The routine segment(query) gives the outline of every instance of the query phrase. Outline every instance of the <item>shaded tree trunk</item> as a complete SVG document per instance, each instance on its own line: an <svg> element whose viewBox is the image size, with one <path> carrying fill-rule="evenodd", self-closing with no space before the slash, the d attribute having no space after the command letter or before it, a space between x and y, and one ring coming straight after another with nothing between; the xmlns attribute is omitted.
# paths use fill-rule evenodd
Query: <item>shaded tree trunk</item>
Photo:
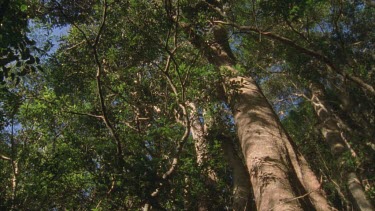
<svg viewBox="0 0 375 211"><path fill-rule="evenodd" d="M12 205L11 210L15 210L16 208L16 204L17 188L18 184L17 177L19 172L18 163L16 160L12 160L12 170L13 170L11 182L11 187L12 191L11 193Z"/></svg>
<svg viewBox="0 0 375 211"><path fill-rule="evenodd" d="M250 177L246 167L242 161L242 160L238 155L233 142L228 138L224 136L220 136L223 151L226 159L232 169L233 173L233 210L237 211L254 210L256 209L253 206L252 196L250 181Z"/></svg>
<svg viewBox="0 0 375 211"><path fill-rule="evenodd" d="M280 123L276 115L254 80L249 77L238 77L226 78L224 80L227 85L225 94L232 109L234 116L234 120L236 124L239 141L250 176L257 208L259 210L329 210L333 209L329 204L314 173L312 172L303 156L298 153ZM209 45L190 28L188 34L190 35L192 44L202 50L208 61L219 69L227 69L237 76L238 72L235 68L235 59L229 47L228 41L227 30L221 26L214 26L212 31L214 36L214 44Z"/></svg>
<svg viewBox="0 0 375 211"><path fill-rule="evenodd" d="M205 132L202 123L199 118L199 114L196 107L194 103L190 103L189 105L192 109L190 117L191 119L190 129L194 142L196 154L197 162L198 166L203 167L208 161L210 159L208 153L208 144ZM216 185L218 179L217 174L210 166L206 166L208 167L203 168L203 176L205 180L205 184L209 186ZM198 202L198 211L205 211L209 210L209 198L206 196L201 196Z"/></svg>
<svg viewBox="0 0 375 211"><path fill-rule="evenodd" d="M233 176L233 210L239 210L243 211L250 207L251 203L248 201L252 199L250 197L251 191L250 182L248 173L240 157L238 157L237 153L233 145L232 141L224 136L220 136L219 139L222 143L222 147L226 160L233 171L232 178ZM192 108L191 121L191 130L192 136L195 142L195 146L197 158L197 162L199 166L204 166L211 159L209 155L208 148L207 132L205 128L209 128L200 120L200 117L195 105L191 102L190 107ZM209 166L205 167L206 185L217 185L218 180L217 173ZM198 210L209 210L208 198L204 196L200 198L199 206Z"/></svg>
<svg viewBox="0 0 375 211"><path fill-rule="evenodd" d="M200 120L199 114L197 110L195 105L192 103L190 103L190 108L191 106L192 110L190 117L191 119L191 133L194 140L195 148L196 152L197 162L199 166L203 166L210 158L209 159L208 148L208 141L206 138L206 133L204 129L203 123ZM208 178L210 179L209 183L213 184L217 182L217 175L215 171L208 166L206 169Z"/></svg>
<svg viewBox="0 0 375 211"><path fill-rule="evenodd" d="M325 140L330 147L333 155L342 162L345 162L343 155L344 152L349 152L355 160L356 159L356 155L354 151L351 147L349 143L343 138L342 130L339 126L339 122L337 118L333 115L333 111L323 97L325 96L324 89L320 84L315 83L311 83L310 85L311 93L312 91L311 102L316 114L321 123L321 132ZM345 170L344 174L344 178L346 181L349 191L351 195L351 200L358 210L365 211L375 210L374 209L369 200L367 200L364 190L356 173L350 171L346 172Z"/></svg>
<svg viewBox="0 0 375 211"><path fill-rule="evenodd" d="M16 201L17 187L18 183L17 179L19 172L18 162L14 157L14 153L11 158L4 155L0 154L0 159L7 161L9 161L12 169L11 182L11 192L10 196L11 200L11 205L10 210L16 210ZM14 144L13 140L12 143L13 144Z"/></svg>

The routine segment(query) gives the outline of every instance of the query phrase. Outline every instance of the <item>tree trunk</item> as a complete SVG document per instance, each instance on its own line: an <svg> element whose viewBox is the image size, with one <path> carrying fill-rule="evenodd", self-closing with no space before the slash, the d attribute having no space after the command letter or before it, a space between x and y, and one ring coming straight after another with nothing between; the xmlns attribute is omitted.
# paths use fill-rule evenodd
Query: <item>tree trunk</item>
<svg viewBox="0 0 375 211"><path fill-rule="evenodd" d="M199 166L203 166L210 159L208 153L208 142L206 138L206 133L204 129L203 125L199 118L199 115L197 111L196 106L192 103L190 103L190 107L192 108L192 111L190 116L191 120L191 132L195 145L196 154L197 158L197 163ZM212 184L216 183L218 178L216 172L208 166L206 170L208 178L210 179L209 183Z"/></svg>
<svg viewBox="0 0 375 211"><path fill-rule="evenodd" d="M323 192L320 188L320 184L316 177L307 164L306 160L296 150L291 141L282 127L276 115L254 80L249 77L248 78L238 76L233 78L223 78L227 85L225 94L228 102L231 106L235 121L240 144L251 179L255 199L258 210L331 210L332 208L328 203ZM215 43L210 45L206 42L190 27L187 31L193 45L202 50L208 61L220 69L227 69L234 75L239 74L235 67L235 59L229 47L228 40L227 31L224 27L216 25L212 29Z"/></svg>
<svg viewBox="0 0 375 211"><path fill-rule="evenodd" d="M233 210L239 210L243 211L248 209L251 205L250 198L251 191L249 175L246 168L243 163L240 157L238 157L237 153L233 145L232 141L224 136L220 135L219 139L222 143L222 147L226 160L233 171L232 178L233 176ZM208 153L207 127L200 120L196 107L194 103L189 103L192 110L190 117L191 117L191 131L193 139L194 139L198 165L202 167L206 163L211 159ZM216 172L208 166L205 170L206 184L211 185L216 185L218 181ZM207 197L202 196L200 199L198 210L209 210L209 206Z"/></svg>
<svg viewBox="0 0 375 211"><path fill-rule="evenodd" d="M331 209L327 201L316 177L307 164L304 158L294 148L280 124L274 112L253 79L240 77L236 77L230 81L238 83L241 87L233 97L232 101L234 117L241 146L250 175L257 206L258 210L297 210L308 209L327 210ZM300 200L296 200L300 195L305 195Z"/></svg>
<svg viewBox="0 0 375 211"><path fill-rule="evenodd" d="M312 83L310 85L311 93L312 91L311 102L316 114L321 123L321 132L326 142L327 142L331 149L332 154L338 159L343 162L346 162L342 156L344 152L349 151L353 158L356 159L356 155L354 151L350 146L350 145L342 136L342 131L339 126L337 118L333 115L333 111L328 104L324 99L324 88L320 84ZM362 211L366 211L375 210L372 206L370 201L366 199L366 196L363 188L355 172L344 172L344 178L348 186L348 189L351 195L351 200L358 210Z"/></svg>
<svg viewBox="0 0 375 211"><path fill-rule="evenodd" d="M195 146L197 161L198 166L202 167L206 164L209 158L208 153L208 145L205 132L202 123L199 118L199 114L194 103L190 103L189 105L192 109L190 117L191 119L191 127L190 129ZM203 176L205 179L205 184L209 186L216 185L218 179L215 171L209 166L203 169ZM205 196L201 196L198 202L198 211L205 211L209 210L209 197Z"/></svg>
<svg viewBox="0 0 375 211"><path fill-rule="evenodd" d="M252 199L252 195L250 181L250 177L246 167L242 161L242 160L238 155L233 143L230 139L223 136L220 136L223 151L225 157L233 171L233 211L239 211L254 210L253 205Z"/></svg>
<svg viewBox="0 0 375 211"><path fill-rule="evenodd" d="M374 211L374 209L371 203L367 199L364 191L360 181L357 176L354 172L350 172L346 174L347 184L348 184L348 188L354 200L354 204L357 210L364 211Z"/></svg>

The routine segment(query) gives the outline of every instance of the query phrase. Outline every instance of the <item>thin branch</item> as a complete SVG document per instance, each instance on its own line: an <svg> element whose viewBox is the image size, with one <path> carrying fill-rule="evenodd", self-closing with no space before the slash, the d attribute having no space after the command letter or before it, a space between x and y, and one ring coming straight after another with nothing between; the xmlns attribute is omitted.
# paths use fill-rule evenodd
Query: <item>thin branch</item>
<svg viewBox="0 0 375 211"><path fill-rule="evenodd" d="M87 42L85 39L83 40L82 41L71 46L66 48L65 50L64 48L64 51L68 51L73 49L86 42Z"/></svg>
<svg viewBox="0 0 375 211"><path fill-rule="evenodd" d="M71 111L64 111L67 113L76 115L87 116L96 118L101 119L103 119L103 116L101 115L96 115L88 113L83 113Z"/></svg>
<svg viewBox="0 0 375 211"><path fill-rule="evenodd" d="M112 182L111 180L111 185L109 189L106 194L106 198L108 198L112 191L114 190L115 186L115 179L113 175L111 177ZM95 209L98 209L101 204L103 200L104 199L101 199L96 206Z"/></svg>
<svg viewBox="0 0 375 211"><path fill-rule="evenodd" d="M155 191L151 193L151 196L154 197L158 196L159 193L164 184L175 171L178 165L179 161L179 157L182 151L184 143L186 142L189 136L190 130L190 122L189 118L185 114L187 115L186 109L186 107L184 107L183 112L185 117L185 131L183 135L178 143L176 152L175 156L172 160L171 166L170 167L161 177L163 181L161 183L160 181L159 187L155 189Z"/></svg>
<svg viewBox="0 0 375 211"><path fill-rule="evenodd" d="M118 135L115 131L114 128L108 118L102 87L101 74L102 76L103 68L101 62L99 61L99 57L97 49L98 44L105 25L107 14L107 10L108 6L106 0L104 0L104 6L101 25L96 36L94 44L92 46L95 62L97 66L96 83L97 81L97 91L99 96L101 111L102 109L102 119L110 132L112 136L115 140L117 145L117 153L120 158L122 155L122 149L121 142Z"/></svg>
<svg viewBox="0 0 375 211"><path fill-rule="evenodd" d="M97 50L97 45L99 44L100 38L104 28L107 16L107 8L108 10L107 0L104 0L103 7L103 9L102 20L97 33L93 45L92 43L88 38L85 32L67 16L64 12L60 3L55 0L54 1L58 6L60 10L64 17L68 19L71 24L83 35L86 42L92 49L93 51L95 62L97 66L97 72L96 77L97 85L97 89L100 101L100 104L102 112L102 116L98 116L94 115L86 114L85 115L94 117L102 119L109 130L112 136L115 140L117 145L117 151L118 155L122 155L122 150L121 143L118 136L115 132L115 131L108 118L107 115L104 98L103 96L101 80L102 69L103 69L101 62L99 60L99 56Z"/></svg>
<svg viewBox="0 0 375 211"><path fill-rule="evenodd" d="M105 25L107 15L107 11L108 7L107 2L108 1L104 0L104 8L102 16L102 21L96 36L95 41L93 46L95 49L98 44L100 40L101 35Z"/></svg>
<svg viewBox="0 0 375 211"><path fill-rule="evenodd" d="M0 154L0 158L4 160L11 161L11 158L8 157L4 155Z"/></svg>
<svg viewBox="0 0 375 211"><path fill-rule="evenodd" d="M174 42L175 48L172 53L167 49L168 54L167 62L164 69L162 72L165 76L174 94L175 94L176 100L180 108L181 108L184 121L183 122L185 129L184 133L180 139L177 144L176 151L174 157L172 158L172 162L169 168L161 177L162 181L160 182L158 187L151 193L151 197L153 198L157 197L160 191L165 184L175 171L178 165L180 156L184 145L188 139L190 132L190 121L189 117L185 103L180 103L177 89L170 76L168 72L170 65L171 60L173 60L173 54L177 47L177 32L175 32L174 37ZM175 69L179 77L180 82L182 87L182 102L186 101L185 100L185 87L181 77L178 71L178 67L175 63ZM179 0L176 5L179 6ZM177 24L175 30L177 31Z"/></svg>
<svg viewBox="0 0 375 211"><path fill-rule="evenodd" d="M324 63L329 67L335 72L340 75L350 80L358 85L364 90L375 96L375 91L374 87L364 81L360 78L346 73L341 69L335 65L333 61L331 61L328 57L317 52L299 45L293 41L288 38L275 34L271 32L262 31L256 28L249 26L241 26L234 23L221 21L214 21L214 23L227 25L232 26L236 28L245 32L250 32L259 33L268 38L274 40L276 40L295 49L300 52L307 55L312 57Z"/></svg>
<svg viewBox="0 0 375 211"><path fill-rule="evenodd" d="M170 54L167 59L167 61L164 71L161 72L166 76L164 77L166 77L169 84L171 88L177 99L178 101L178 93L177 89L170 76L168 72L170 66L170 62L172 57Z"/></svg>
<svg viewBox="0 0 375 211"><path fill-rule="evenodd" d="M227 18L227 15L219 8L206 1L201 1L204 3L216 12L223 18Z"/></svg>
<svg viewBox="0 0 375 211"><path fill-rule="evenodd" d="M302 33L298 31L293 27L292 23L288 20L286 20L286 22L289 27L292 31L303 39L307 41L308 42L310 42L310 40Z"/></svg>
<svg viewBox="0 0 375 211"><path fill-rule="evenodd" d="M70 23L71 24L81 33L88 44L91 45L91 41L90 40L87 36L85 32L79 27L78 26L71 18L66 15L63 9L63 7L58 1L54 0L52 1L57 4L58 8L62 14Z"/></svg>

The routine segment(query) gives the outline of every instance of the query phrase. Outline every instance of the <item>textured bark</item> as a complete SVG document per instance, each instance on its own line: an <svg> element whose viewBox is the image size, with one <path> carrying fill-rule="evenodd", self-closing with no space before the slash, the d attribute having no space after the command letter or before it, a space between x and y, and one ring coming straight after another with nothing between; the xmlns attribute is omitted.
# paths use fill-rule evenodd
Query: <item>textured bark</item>
<svg viewBox="0 0 375 211"><path fill-rule="evenodd" d="M356 159L356 155L353 149L351 148L349 143L343 138L341 129L339 126L339 122L337 118L333 115L333 111L325 100L324 88L319 85L320 84L312 83L311 82L310 87L312 93L311 100L313 106L316 114L321 123L321 132L326 142L327 142L331 149L332 154L339 160L344 161L344 159L342 156L344 152L349 151L355 160ZM358 210L365 211L374 210L374 209L369 200L367 200L364 190L355 172L343 172L350 193L352 197L351 200Z"/></svg>
<svg viewBox="0 0 375 211"><path fill-rule="evenodd" d="M328 210L332 209L328 203L316 177L307 164L306 160L296 151L279 122L275 114L254 80L250 78L237 77L230 80L239 84L240 88L237 93L233 94L232 100L234 117L236 123L239 139L249 172L258 210L300 210L305 209ZM306 197L297 198L302 195Z"/></svg>
<svg viewBox="0 0 375 211"><path fill-rule="evenodd" d="M233 210L240 211L251 210L253 204L251 196L252 196L250 182L250 177L246 167L243 163L241 158L238 155L231 139L221 137L222 147L225 157L233 171Z"/></svg>
<svg viewBox="0 0 375 211"><path fill-rule="evenodd" d="M251 78L235 77L233 78L225 78L226 85L226 95L228 102L231 106L243 155L250 175L255 199L258 210L300 210L304 209L329 210L333 209L328 203L323 192L320 188L320 184L316 177L310 169L302 155L298 154L269 104L254 80ZM220 26L213 27L213 32L215 43L210 46L190 28L183 26L190 36L192 44L201 49L210 63L218 67L218 69L227 69L237 76L238 72L235 68L235 58L228 48L228 39L226 29ZM234 84L238 88L233 88Z"/></svg>

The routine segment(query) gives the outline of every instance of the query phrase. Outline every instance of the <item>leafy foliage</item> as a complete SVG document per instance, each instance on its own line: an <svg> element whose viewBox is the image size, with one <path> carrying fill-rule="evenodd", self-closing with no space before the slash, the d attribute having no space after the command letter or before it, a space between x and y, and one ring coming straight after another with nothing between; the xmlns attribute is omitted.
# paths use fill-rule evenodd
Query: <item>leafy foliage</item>
<svg viewBox="0 0 375 211"><path fill-rule="evenodd" d="M343 172L354 171L358 173L370 199L374 198L373 154L374 150L374 95L347 76L356 77L369 86L374 86L374 9L361 2L330 2L317 0L295 1L268 0L264 1L137 1L107 0L55 1L35 2L6 0L1 4L0 65L0 81L6 89L0 89L0 210L47 210L51 209L106 210L136 210L148 205L161 210L197 210L201 205L197 202L204 196L211 210L228 210L232 208L233 173L224 158L220 134L235 139L235 128L230 107L224 100L223 80L234 74L211 66L203 56L204 52L217 47L213 34L214 26L220 24L229 32L230 47L237 58L238 75L254 77L300 150L308 159L313 169L321 178L329 199L337 208L344 210L352 207ZM349 153L344 154L342 160L336 162L320 131L321 123L309 100L311 83L318 83L322 85L334 116L342 119L342 130L358 157L354 158ZM37 55L36 43L29 38L30 18L53 27L69 26L68 35L61 38L58 49L41 62ZM209 160L201 166L197 162L195 141L189 131L192 117L190 103L196 104L207 141ZM215 184L207 183L207 168L217 173ZM194 33L199 35L206 47L198 48L194 44ZM36 71L41 65L45 71Z"/></svg>
<svg viewBox="0 0 375 211"><path fill-rule="evenodd" d="M28 26L28 18L33 15L31 11L29 11L29 4L34 4L36 2L3 0L1 4L0 17L0 30L1 28L0 37L0 82L3 87L5 84L5 80L9 78L19 84L21 77L31 72L35 72L39 66L40 59L33 54L33 51L36 51L35 45L35 41L31 40L27 35L29 31Z"/></svg>

